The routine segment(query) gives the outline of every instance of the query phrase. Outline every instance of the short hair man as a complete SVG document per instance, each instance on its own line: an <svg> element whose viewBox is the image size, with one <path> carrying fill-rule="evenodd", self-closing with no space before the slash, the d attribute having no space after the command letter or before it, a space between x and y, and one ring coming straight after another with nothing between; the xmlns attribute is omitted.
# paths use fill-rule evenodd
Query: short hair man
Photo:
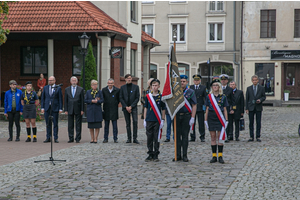
<svg viewBox="0 0 300 200"><path fill-rule="evenodd" d="M9 133L9 137L8 141L12 141L13 135L13 123L15 120L16 130L16 140L14 141L20 141L20 133L21 129L20 124L20 115L22 115L23 109L21 102L22 91L16 88L17 84L18 83L14 80L10 80L9 82L10 90L9 90L5 93L4 106L4 115L8 118L9 122L9 127L8 125Z"/></svg>

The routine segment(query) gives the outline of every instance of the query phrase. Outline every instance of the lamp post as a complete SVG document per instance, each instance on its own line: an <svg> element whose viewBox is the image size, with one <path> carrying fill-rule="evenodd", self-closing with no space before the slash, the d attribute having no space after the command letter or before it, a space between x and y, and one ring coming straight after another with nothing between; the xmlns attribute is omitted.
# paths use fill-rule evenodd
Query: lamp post
<svg viewBox="0 0 300 200"><path fill-rule="evenodd" d="M90 36L87 36L85 32L84 32L82 36L78 36L80 42L81 48L80 54L84 55L83 56L83 69L82 67L83 73L82 73L83 75L83 83L84 95L86 91L85 90L85 58L87 53L87 49L90 38ZM86 111L85 106L84 105L84 113L83 117L85 118L86 114L85 110Z"/></svg>

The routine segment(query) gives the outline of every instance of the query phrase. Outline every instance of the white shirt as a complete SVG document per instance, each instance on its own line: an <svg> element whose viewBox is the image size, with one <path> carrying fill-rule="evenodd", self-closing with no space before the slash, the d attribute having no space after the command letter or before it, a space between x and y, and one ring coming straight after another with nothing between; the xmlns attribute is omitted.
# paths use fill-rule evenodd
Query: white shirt
<svg viewBox="0 0 300 200"><path fill-rule="evenodd" d="M226 86L222 86L223 91L225 88L226 90Z"/></svg>
<svg viewBox="0 0 300 200"><path fill-rule="evenodd" d="M108 89L111 94L113 90L113 86L112 89L109 89L109 86Z"/></svg>

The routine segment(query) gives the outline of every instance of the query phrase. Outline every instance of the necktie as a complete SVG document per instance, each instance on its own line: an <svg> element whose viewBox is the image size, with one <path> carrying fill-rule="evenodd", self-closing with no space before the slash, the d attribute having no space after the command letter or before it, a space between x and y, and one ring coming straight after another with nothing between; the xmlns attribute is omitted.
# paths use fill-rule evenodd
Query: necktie
<svg viewBox="0 0 300 200"><path fill-rule="evenodd" d="M52 95L52 87L50 85L50 91L49 92L51 97Z"/></svg>
<svg viewBox="0 0 300 200"><path fill-rule="evenodd" d="M258 86L254 86L254 96L256 96L257 89L255 88Z"/></svg>
<svg viewBox="0 0 300 200"><path fill-rule="evenodd" d="M73 88L72 93L73 99L75 95L75 87L71 87Z"/></svg>
<svg viewBox="0 0 300 200"><path fill-rule="evenodd" d="M199 89L199 86L197 84L196 89Z"/></svg>

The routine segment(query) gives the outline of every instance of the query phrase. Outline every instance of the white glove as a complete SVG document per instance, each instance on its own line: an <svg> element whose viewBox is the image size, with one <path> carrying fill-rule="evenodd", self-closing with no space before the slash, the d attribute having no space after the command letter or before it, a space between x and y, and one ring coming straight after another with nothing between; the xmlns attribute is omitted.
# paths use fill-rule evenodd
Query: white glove
<svg viewBox="0 0 300 200"><path fill-rule="evenodd" d="M146 122L144 118L144 125L143 123L144 127L145 129L146 127Z"/></svg>
<svg viewBox="0 0 300 200"><path fill-rule="evenodd" d="M208 122L206 121L205 120L205 124L208 130L209 130Z"/></svg>
<svg viewBox="0 0 300 200"><path fill-rule="evenodd" d="M228 121L226 121L225 123L225 127L226 129L228 125Z"/></svg>
<svg viewBox="0 0 300 200"><path fill-rule="evenodd" d="M192 116L189 122L189 125L192 126L193 126L195 120Z"/></svg>
<svg viewBox="0 0 300 200"><path fill-rule="evenodd" d="M164 120L161 120L161 121L160 125L159 130L163 128L164 124Z"/></svg>

